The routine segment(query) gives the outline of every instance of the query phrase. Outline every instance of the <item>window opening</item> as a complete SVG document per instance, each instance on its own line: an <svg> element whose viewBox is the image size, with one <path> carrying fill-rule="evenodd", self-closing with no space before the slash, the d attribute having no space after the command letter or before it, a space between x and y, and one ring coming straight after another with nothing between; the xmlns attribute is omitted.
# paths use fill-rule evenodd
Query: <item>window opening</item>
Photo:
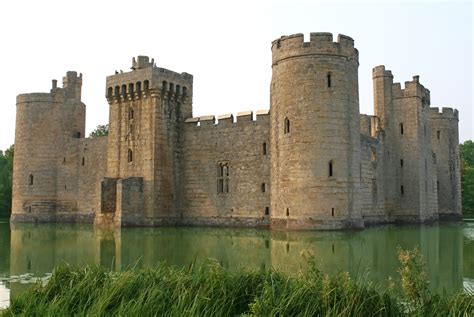
<svg viewBox="0 0 474 317"><path fill-rule="evenodd" d="M333 167L334 169L333 165L333 161L330 161L329 164L329 177L332 177L333 175Z"/></svg>
<svg viewBox="0 0 474 317"><path fill-rule="evenodd" d="M400 134L403 135L404 133L404 128L403 123L400 123Z"/></svg>
<svg viewBox="0 0 474 317"><path fill-rule="evenodd" d="M230 189L229 181L230 171L229 164L226 162L220 162L217 167L218 171L217 172L217 192L220 193L229 193Z"/></svg>
<svg viewBox="0 0 474 317"><path fill-rule="evenodd" d="M328 73L327 76L327 87L330 88L331 88L332 83L331 82L331 73Z"/></svg>
<svg viewBox="0 0 474 317"><path fill-rule="evenodd" d="M128 149L128 162L132 162L133 160L133 151L130 149Z"/></svg>
<svg viewBox="0 0 474 317"><path fill-rule="evenodd" d="M29 177L29 185L33 185L34 183L34 178L32 174L30 174Z"/></svg>
<svg viewBox="0 0 474 317"><path fill-rule="evenodd" d="M284 134L288 134L290 131L290 120L286 117L284 120Z"/></svg>

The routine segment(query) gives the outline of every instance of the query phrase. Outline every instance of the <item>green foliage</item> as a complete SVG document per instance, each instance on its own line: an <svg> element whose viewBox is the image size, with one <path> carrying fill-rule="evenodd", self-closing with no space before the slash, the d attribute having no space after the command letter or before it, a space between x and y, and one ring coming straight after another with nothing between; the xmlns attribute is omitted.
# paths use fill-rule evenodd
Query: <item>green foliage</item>
<svg viewBox="0 0 474 317"><path fill-rule="evenodd" d="M468 140L461 144L460 145L460 153L461 159L466 165L474 168L474 143L472 140Z"/></svg>
<svg viewBox="0 0 474 317"><path fill-rule="evenodd" d="M132 269L121 272L110 272L103 268L95 266L88 266L82 269L65 266L57 267L46 285L39 284L23 293L12 298L10 308L0 313L3 316L400 316L408 314L416 316L469 316L474 310L474 296L466 294L456 294L441 296L429 293L425 279L416 275L424 275L422 258L418 251L400 251L402 283L406 283L404 294L399 295L392 290L381 291L370 284L351 279L347 273L340 273L333 276L326 275L318 270L313 258L309 259L308 269L296 277L291 277L274 270L228 272L212 259L200 267L178 268L161 263L153 269Z"/></svg>
<svg viewBox="0 0 474 317"><path fill-rule="evenodd" d="M14 147L13 145L4 152L0 150L0 216L6 216L11 213L12 193L12 183L13 165Z"/></svg>
<svg viewBox="0 0 474 317"><path fill-rule="evenodd" d="M469 140L460 145L460 153L462 165L461 168L461 177L462 199L462 207L465 214L474 214L474 142L471 140Z"/></svg>
<svg viewBox="0 0 474 317"><path fill-rule="evenodd" d="M107 124L105 125L99 125L91 132L89 136L92 137L97 137L108 136L109 125Z"/></svg>
<svg viewBox="0 0 474 317"><path fill-rule="evenodd" d="M474 167L464 167L462 171L462 200L463 212L466 214L474 214Z"/></svg>

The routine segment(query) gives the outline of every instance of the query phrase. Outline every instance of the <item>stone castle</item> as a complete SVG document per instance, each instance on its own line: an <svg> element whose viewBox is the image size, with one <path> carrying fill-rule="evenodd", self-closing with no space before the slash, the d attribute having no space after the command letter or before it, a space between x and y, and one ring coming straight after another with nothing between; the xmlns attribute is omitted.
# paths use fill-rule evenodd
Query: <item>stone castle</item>
<svg viewBox="0 0 474 317"><path fill-rule="evenodd" d="M358 91L358 52L351 37L339 35L335 43L331 33L311 33L307 43L302 34L281 37L272 43L271 109L227 115L192 117L193 75L160 68L146 56L135 57L130 72L117 73L106 78L106 96L109 106L109 133L107 137L84 138L86 106L81 102L82 75L68 71L60 88L54 79L50 93L21 94L17 98L16 134L14 165L12 222L90 222L99 225L136 226L187 225L266 227L292 229L324 229L359 228L375 223L431 221L444 218L457 219L461 217L460 168L458 141L458 111L451 108L430 108L430 93L415 76L402 87L382 65L373 68L374 116L360 114Z"/></svg>

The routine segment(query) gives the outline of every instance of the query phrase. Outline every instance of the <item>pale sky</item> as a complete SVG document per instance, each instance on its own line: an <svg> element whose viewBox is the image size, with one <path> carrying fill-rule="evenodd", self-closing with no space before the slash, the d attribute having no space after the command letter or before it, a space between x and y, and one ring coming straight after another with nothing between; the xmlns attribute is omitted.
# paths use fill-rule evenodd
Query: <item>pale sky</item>
<svg viewBox="0 0 474 317"><path fill-rule="evenodd" d="M197 0L183 1L174 0L160 1L88 1L45 0L39 1L3 1L0 13L1 45L0 58L3 64L0 76L2 99L0 118L0 149L5 149L14 142L15 108L16 95L22 93L50 91L52 78L60 82L66 71L73 70L83 73L83 101L87 106L87 133L99 124L108 123L108 107L105 97L105 77L121 69L128 72L133 56L146 55L154 58L158 66L194 75L194 115L219 114L269 108L269 90L271 74L271 41L283 35L302 33L309 38L309 32L332 32L335 39L339 33L353 37L360 54L359 80L360 108L362 113L373 114L371 68L382 63L393 72L395 81L403 83L418 74L422 84L430 90L432 106L456 107L460 112L460 141L474 139L473 82L473 5L471 1L311 1L260 1L256 0L216 1Z"/></svg>

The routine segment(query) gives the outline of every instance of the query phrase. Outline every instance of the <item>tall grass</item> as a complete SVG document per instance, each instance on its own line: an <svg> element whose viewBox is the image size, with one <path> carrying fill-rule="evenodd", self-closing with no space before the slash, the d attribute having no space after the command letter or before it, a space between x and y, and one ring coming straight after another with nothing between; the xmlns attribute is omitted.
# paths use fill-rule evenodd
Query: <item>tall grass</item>
<svg viewBox="0 0 474 317"><path fill-rule="evenodd" d="M310 256L307 269L296 277L291 277L274 270L248 271L227 271L216 262L211 260L199 267L177 268L163 263L152 269L132 269L121 272L112 272L97 266L78 268L63 266L56 268L47 285L39 284L24 293L12 298L11 306L0 314L4 316L188 316L399 316L407 314L417 316L471 316L474 312L474 297L466 294L457 294L443 297L430 293L422 275L422 263L418 251L400 251L402 292L398 292L394 286L382 291L369 283L352 280L346 272L331 276L325 275L317 269L314 260Z"/></svg>

